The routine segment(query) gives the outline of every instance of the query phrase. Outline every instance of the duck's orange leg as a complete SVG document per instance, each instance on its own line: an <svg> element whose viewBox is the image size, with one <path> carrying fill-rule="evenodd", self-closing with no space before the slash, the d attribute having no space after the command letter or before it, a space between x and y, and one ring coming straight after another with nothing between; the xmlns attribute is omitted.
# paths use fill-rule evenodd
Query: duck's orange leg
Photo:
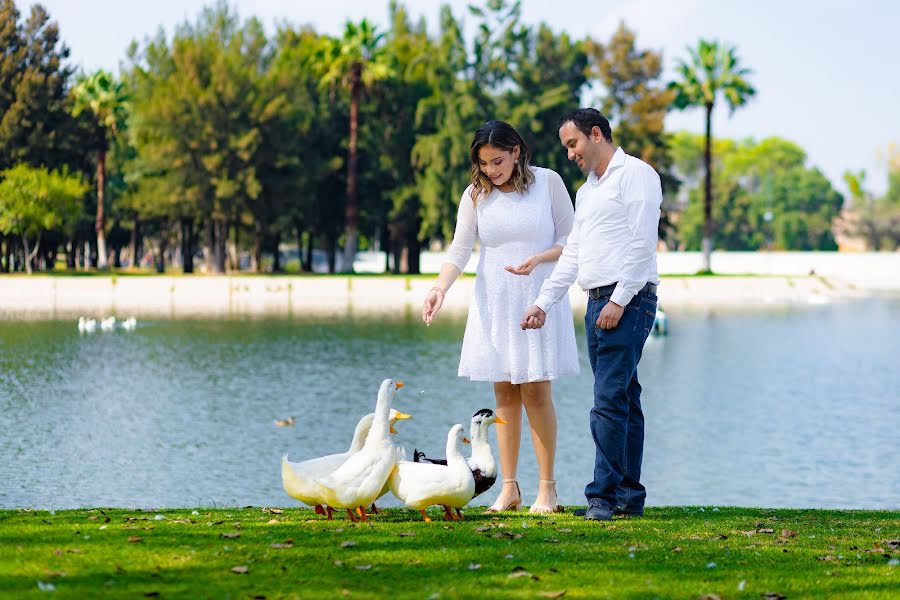
<svg viewBox="0 0 900 600"><path fill-rule="evenodd" d="M450 507L446 505L442 505L443 508L445 513L445 520L452 521L456 520L451 511Z"/></svg>
<svg viewBox="0 0 900 600"><path fill-rule="evenodd" d="M464 520L464 517L462 513L460 508L456 508L455 510L458 517L458 520Z"/></svg>
<svg viewBox="0 0 900 600"><path fill-rule="evenodd" d="M362 506L358 506L360 507L357 507L357 513L359 514L360 518L363 522L368 522L368 516Z"/></svg>
<svg viewBox="0 0 900 600"><path fill-rule="evenodd" d="M425 511L420 509L419 511L422 515L425 522L431 522L431 520L430 518Z"/></svg>
<svg viewBox="0 0 900 600"><path fill-rule="evenodd" d="M350 520L355 523L357 520L350 508L346 509L347 514Z"/></svg>
<svg viewBox="0 0 900 600"><path fill-rule="evenodd" d="M326 505L325 508L327 514L327 518L328 520L332 520L333 510L331 506Z"/></svg>

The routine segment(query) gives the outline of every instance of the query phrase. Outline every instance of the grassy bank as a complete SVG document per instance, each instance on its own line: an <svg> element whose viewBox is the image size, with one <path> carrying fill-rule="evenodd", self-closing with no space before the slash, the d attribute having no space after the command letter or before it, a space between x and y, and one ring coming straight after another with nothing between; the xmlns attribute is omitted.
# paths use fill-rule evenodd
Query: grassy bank
<svg viewBox="0 0 900 600"><path fill-rule="evenodd" d="M792 510L679 507L649 509L642 519L618 519L608 524L587 522L568 513L539 518L522 514L484 515L478 507L468 511L464 522L445 523L433 512L434 523L423 523L417 512L397 509L375 517L371 524L352 524L344 518L329 522L306 509L190 509L147 511L100 509L51 512L0 510L0 597L51 597L274 598L619 598L896 598L900 587L900 512Z"/></svg>

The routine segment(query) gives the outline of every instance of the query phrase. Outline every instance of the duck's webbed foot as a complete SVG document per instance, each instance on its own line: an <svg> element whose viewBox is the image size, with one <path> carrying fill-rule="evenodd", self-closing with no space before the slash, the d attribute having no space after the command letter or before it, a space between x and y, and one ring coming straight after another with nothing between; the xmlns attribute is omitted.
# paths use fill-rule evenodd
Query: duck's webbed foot
<svg viewBox="0 0 900 600"><path fill-rule="evenodd" d="M421 508L419 511L423 517L424 521L427 522L431 522L431 520L429 516L427 514L425 510L421 510Z"/></svg>

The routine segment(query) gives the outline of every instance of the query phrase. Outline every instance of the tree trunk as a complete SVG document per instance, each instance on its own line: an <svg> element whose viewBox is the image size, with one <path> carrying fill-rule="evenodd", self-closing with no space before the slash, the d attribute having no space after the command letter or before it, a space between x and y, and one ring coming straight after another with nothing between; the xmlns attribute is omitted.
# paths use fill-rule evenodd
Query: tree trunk
<svg viewBox="0 0 900 600"><path fill-rule="evenodd" d="M164 219L160 228L160 235L158 248L158 252L155 258L155 266L156 272L162 274L165 270L165 253L168 247L168 224Z"/></svg>
<svg viewBox="0 0 900 600"><path fill-rule="evenodd" d="M279 247L281 241L281 237L279 233L272 234L272 245L273 261L272 272L277 273L281 273L283 270L281 262Z"/></svg>
<svg viewBox="0 0 900 600"><path fill-rule="evenodd" d="M226 223L221 219L213 219L213 265L212 272L218 274L225 274L225 262L226 256L225 248L228 228Z"/></svg>
<svg viewBox="0 0 900 600"><path fill-rule="evenodd" d="M41 238L41 234L39 231L34 249L30 249L30 245L27 237L23 232L22 236L22 240L24 255L23 255L26 272L30 275L33 273L32 261L39 251Z"/></svg>
<svg viewBox="0 0 900 600"><path fill-rule="evenodd" d="M255 228L255 234L253 256L253 271L257 273L262 273L262 259L264 240L264 236L261 223L256 219Z"/></svg>
<svg viewBox="0 0 900 600"><path fill-rule="evenodd" d="M703 257L702 270L705 272L711 272L712 233L712 152L711 148L712 140L711 129L713 105L711 102L706 105L706 134L704 156L705 172L704 195L704 221L702 245L702 251Z"/></svg>
<svg viewBox="0 0 900 600"><path fill-rule="evenodd" d="M194 256L194 217L184 217L181 219L182 239L182 248L183 274L190 274L194 272L193 260Z"/></svg>
<svg viewBox="0 0 900 600"><path fill-rule="evenodd" d="M7 273L9 272L9 259L8 255L9 251L9 243L8 238L4 235L0 233L0 272Z"/></svg>
<svg viewBox="0 0 900 600"><path fill-rule="evenodd" d="M313 248L315 236L314 230L309 230L307 237L307 243L305 251L305 260L303 264L303 269L308 272L313 272L313 266L312 262L313 258Z"/></svg>
<svg viewBox="0 0 900 600"><path fill-rule="evenodd" d="M407 229L407 236L406 243L408 252L407 256L408 268L407 274L420 274L420 266L421 243L418 237L419 231L421 224L421 219L419 216L417 202L411 221Z"/></svg>
<svg viewBox="0 0 900 600"><path fill-rule="evenodd" d="M138 239L140 223L139 219L135 216L134 225L131 231L130 242L130 267L133 269L139 266L140 260L138 256Z"/></svg>
<svg viewBox="0 0 900 600"><path fill-rule="evenodd" d="M105 218L104 209L105 187L105 173L106 151L101 149L98 158L97 171L96 175L97 179L97 207L95 223L95 228L97 239L98 260L97 265L99 269L104 270L108 268L108 260L105 236Z"/></svg>
<svg viewBox="0 0 900 600"><path fill-rule="evenodd" d="M358 222L359 212L357 192L358 141L358 119L361 89L362 64L356 61L350 68L350 89L351 93L350 114L350 132L348 146L348 163L346 185L345 223L345 242L343 256L343 272L353 272L353 264L358 244Z"/></svg>
<svg viewBox="0 0 900 600"><path fill-rule="evenodd" d="M328 266L328 273L334 274L336 270L336 236L334 232L329 232L327 235L326 247Z"/></svg>
<svg viewBox="0 0 900 600"><path fill-rule="evenodd" d="M68 270L75 270L77 266L76 257L76 241L74 237L71 237L66 245L66 261Z"/></svg>

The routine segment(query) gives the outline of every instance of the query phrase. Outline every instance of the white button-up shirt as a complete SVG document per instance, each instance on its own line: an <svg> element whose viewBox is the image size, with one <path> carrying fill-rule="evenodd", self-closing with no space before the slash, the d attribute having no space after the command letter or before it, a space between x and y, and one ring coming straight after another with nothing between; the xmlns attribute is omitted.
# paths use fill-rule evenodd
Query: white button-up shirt
<svg viewBox="0 0 900 600"><path fill-rule="evenodd" d="M604 174L599 178L592 172L576 194L575 222L561 256L551 276L546 279L534 304L546 312L567 293L570 286L577 281L578 285L585 290L617 283L610 300L624 307L648 283L659 284L656 261L656 250L662 193L659 175L651 166L637 158L627 154L619 147L615 152Z"/></svg>

